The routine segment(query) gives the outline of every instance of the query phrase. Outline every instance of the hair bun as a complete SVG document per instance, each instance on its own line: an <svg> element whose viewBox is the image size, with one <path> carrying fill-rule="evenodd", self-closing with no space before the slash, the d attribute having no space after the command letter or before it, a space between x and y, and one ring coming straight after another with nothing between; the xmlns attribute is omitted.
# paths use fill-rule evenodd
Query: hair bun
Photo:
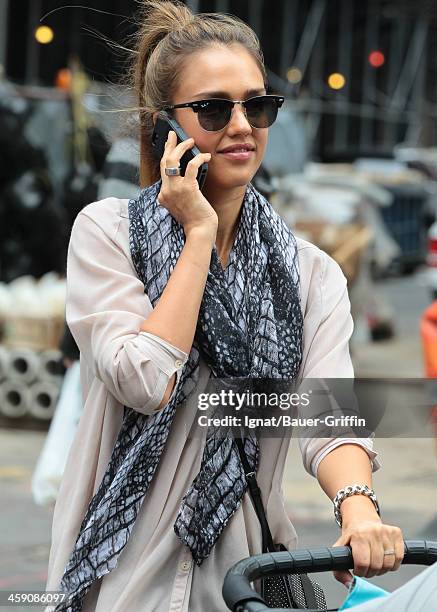
<svg viewBox="0 0 437 612"><path fill-rule="evenodd" d="M190 9L185 4L179 0L145 0L143 10L143 16L142 20L143 28L150 32L155 31L160 40L170 33L179 30L193 19L194 15Z"/></svg>

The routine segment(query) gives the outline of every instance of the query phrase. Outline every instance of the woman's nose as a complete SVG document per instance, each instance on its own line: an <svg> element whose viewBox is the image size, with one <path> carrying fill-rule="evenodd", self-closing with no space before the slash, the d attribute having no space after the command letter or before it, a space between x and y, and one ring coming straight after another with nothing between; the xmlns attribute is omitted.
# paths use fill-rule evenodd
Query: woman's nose
<svg viewBox="0 0 437 612"><path fill-rule="evenodd" d="M230 122L228 127L229 129L237 132L249 133L253 130L248 121L245 107L240 103L236 103L233 108L232 111Z"/></svg>

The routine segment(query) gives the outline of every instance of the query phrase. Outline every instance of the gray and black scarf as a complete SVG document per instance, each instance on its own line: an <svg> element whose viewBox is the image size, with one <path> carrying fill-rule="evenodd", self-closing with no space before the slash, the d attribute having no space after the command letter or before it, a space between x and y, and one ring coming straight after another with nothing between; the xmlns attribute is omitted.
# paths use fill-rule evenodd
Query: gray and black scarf
<svg viewBox="0 0 437 612"><path fill-rule="evenodd" d="M249 185L246 191L235 242L224 270L214 247L199 315L194 343L176 389L167 406L149 417L125 406L123 423L104 477L90 504L59 588L69 596L55 610L81 611L84 597L93 582L113 570L128 539L165 447L176 409L196 389L199 373L199 360L201 355L216 378L264 378L295 379L301 366L303 318L300 306L298 256L295 238L265 198ZM247 486L236 443L231 436L218 436L208 429L200 470L183 499L174 526L177 536L190 548L195 563L200 565L210 552L230 518L238 508ZM160 181L142 191L138 199L129 202L131 256L137 273L153 306L157 303L177 262L184 244L184 230L157 200L161 185ZM256 472L260 445L253 433L244 443L250 465Z"/></svg>

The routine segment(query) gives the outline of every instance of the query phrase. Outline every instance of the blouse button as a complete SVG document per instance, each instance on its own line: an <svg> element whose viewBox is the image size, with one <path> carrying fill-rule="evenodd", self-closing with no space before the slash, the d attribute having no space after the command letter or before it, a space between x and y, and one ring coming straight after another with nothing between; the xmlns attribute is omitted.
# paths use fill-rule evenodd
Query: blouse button
<svg viewBox="0 0 437 612"><path fill-rule="evenodd" d="M184 362L178 359L173 363L175 363L175 367L179 369L180 368L182 367L183 363Z"/></svg>
<svg viewBox="0 0 437 612"><path fill-rule="evenodd" d="M191 567L191 563L188 561L183 561L180 565L181 570L186 571L188 571Z"/></svg>

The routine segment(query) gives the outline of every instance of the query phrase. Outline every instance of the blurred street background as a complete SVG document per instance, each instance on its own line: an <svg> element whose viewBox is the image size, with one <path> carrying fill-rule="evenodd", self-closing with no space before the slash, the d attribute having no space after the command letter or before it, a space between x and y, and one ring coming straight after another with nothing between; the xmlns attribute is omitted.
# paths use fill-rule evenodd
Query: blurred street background
<svg viewBox="0 0 437 612"><path fill-rule="evenodd" d="M295 233L318 245L337 260L347 278L355 327L351 347L356 377L386 379L392 388L401 388L406 379L437 378L437 231L437 8L431 0L187 0L195 12L230 12L250 24L259 35L265 56L271 91L287 98L276 123L270 128L267 154L253 184L269 199ZM47 568L52 511L66 453L81 411L77 364L78 351L64 324L66 251L73 220L84 205L110 195L131 199L139 192L139 156L137 116L124 110L137 104L121 78L127 70L129 35L135 32L135 0L83 0L79 8L60 0L0 0L0 499L0 589L44 589ZM405 537L437 539L437 428L431 424L423 438L375 438L382 467L373 477L385 521L402 527ZM331 504L314 479L304 472L296 439L291 448L284 479L287 509L303 546L331 545L338 537ZM374 580L389 590L400 585L421 568L410 567ZM334 606L344 597L344 589L329 576L318 576ZM55 414L58 418L50 445L45 442Z"/></svg>

